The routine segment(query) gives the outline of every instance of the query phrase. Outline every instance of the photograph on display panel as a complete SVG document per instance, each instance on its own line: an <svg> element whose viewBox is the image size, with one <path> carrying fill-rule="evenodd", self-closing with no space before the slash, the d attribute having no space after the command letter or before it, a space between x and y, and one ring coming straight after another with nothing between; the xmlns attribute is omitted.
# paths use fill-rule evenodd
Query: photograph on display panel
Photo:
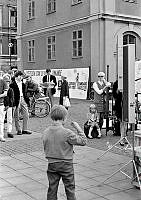
<svg viewBox="0 0 141 200"><path fill-rule="evenodd" d="M61 79L61 75L62 73L66 75L68 83L69 83L69 87L70 95L71 98L85 99L87 98L87 94L89 75L89 68L72 68L70 69L53 69L51 70L51 74L55 76L57 81L56 92L54 96L57 97L59 97L60 93ZM42 79L46 72L45 70L24 70L25 74L32 76L32 79L39 84L42 83Z"/></svg>

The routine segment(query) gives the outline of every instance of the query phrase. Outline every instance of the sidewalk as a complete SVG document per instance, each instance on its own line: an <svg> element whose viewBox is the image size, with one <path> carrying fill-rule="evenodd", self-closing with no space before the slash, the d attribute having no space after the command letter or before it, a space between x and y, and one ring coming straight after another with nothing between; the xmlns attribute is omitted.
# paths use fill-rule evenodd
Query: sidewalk
<svg viewBox="0 0 141 200"><path fill-rule="evenodd" d="M47 162L44 156L42 141L42 132L47 127L50 122L48 117L46 118L30 118L29 129L33 131L33 135L23 135L19 136L15 135L15 130L13 130L14 138L8 138L5 143L0 143L0 200L46 200L46 194L48 186L48 182L46 174L47 166ZM126 176L119 172L113 176L103 184L102 182L114 172L131 159L131 157L126 154L122 153L117 154L117 150L106 153L100 160L96 159L107 149L106 142L110 140L110 144L114 144L120 137L113 137L111 132L106 137L104 129L103 136L100 140L94 139L88 141L88 146L82 147L75 147L74 162L76 185L76 192L77 200L121 200L119 199L128 200L141 200L141 191L133 186L130 181ZM76 100L72 100L72 106L69 111L69 116L67 126L69 126L71 120L77 121L83 127L90 102L88 101ZM58 196L58 200L66 200L64 189L61 181L60 183ZM132 169L132 163L124 170L132 176L133 167Z"/></svg>
<svg viewBox="0 0 141 200"><path fill-rule="evenodd" d="M119 172L112 177L103 184L102 182L110 175L122 166L122 165L130 160L129 157L118 155L108 152L104 157L99 160L96 159L103 153L103 151L92 148L86 146L84 147L75 147L74 162L76 185L76 192L77 200L117 200L121 199L126 200L141 200L141 191L132 186L131 182L126 176ZM48 186L48 181L46 175L47 163L44 157L43 151L36 151L36 152L17 154L9 156L3 156L0 160L1 164L0 171L0 200L46 200L46 193ZM59 200L66 200L65 195L64 189L61 181L60 183L58 197ZM128 167L129 172L132 173L132 165L130 168Z"/></svg>

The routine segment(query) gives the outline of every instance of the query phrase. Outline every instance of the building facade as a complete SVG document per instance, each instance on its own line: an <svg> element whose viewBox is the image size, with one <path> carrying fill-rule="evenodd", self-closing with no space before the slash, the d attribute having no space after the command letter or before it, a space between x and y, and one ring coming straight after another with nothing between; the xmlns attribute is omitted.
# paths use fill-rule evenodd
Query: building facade
<svg viewBox="0 0 141 200"><path fill-rule="evenodd" d="M123 67L123 45L130 44L135 44L135 56L137 60L141 59L141 0L41 0L17 0L18 18L18 34L17 38L18 50L18 60L19 68L26 70L28 69L65 68L82 68L89 67L91 72L91 82L95 81L97 78L97 72L102 71L107 72L107 65L109 70L108 76L110 81L115 81L118 77L118 73Z"/></svg>
<svg viewBox="0 0 141 200"><path fill-rule="evenodd" d="M4 71L9 69L13 66L17 65L16 61L17 59L17 42L16 38L17 34L17 13L16 0L0 0L0 70Z"/></svg>

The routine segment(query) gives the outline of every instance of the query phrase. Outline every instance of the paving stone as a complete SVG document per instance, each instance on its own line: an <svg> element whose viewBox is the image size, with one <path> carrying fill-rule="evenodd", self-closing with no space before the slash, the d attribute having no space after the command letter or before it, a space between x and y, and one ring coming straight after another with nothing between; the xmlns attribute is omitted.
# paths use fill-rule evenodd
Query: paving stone
<svg viewBox="0 0 141 200"><path fill-rule="evenodd" d="M0 188L0 192L1 198L5 197L6 196L15 195L15 196L23 193L14 186L7 186L9 187L4 187Z"/></svg>
<svg viewBox="0 0 141 200"><path fill-rule="evenodd" d="M16 136L12 139L7 139L6 143L0 143L0 161L1 165L0 170L0 193L1 195L0 200L45 200L48 187L48 181L46 173L47 167L47 162L43 151L42 136L43 130L50 124L51 120L48 117L44 118L30 118L29 130L33 130L33 135L28 135ZM122 151L116 148L114 148L106 153L103 157L98 160L97 158L103 154L107 149L106 144L108 140L112 144L119 140L120 137L113 137L111 130L106 137L105 130L104 128L102 131L102 138L99 140L95 139L89 140L87 146L83 147L74 147L74 165L76 185L76 192L77 200L118 200L122 198L124 200L140 200L140 191L133 187L130 180L122 174L120 172L114 175L103 185L103 181L124 164L132 158L131 155L123 150ZM72 100L72 106L69 110L69 117L66 126L71 127L70 123L72 119L80 124L82 128L86 118L85 113L87 113L91 101L81 100ZM58 200L66 200L66 197L63 183L60 181L58 192ZM125 169L126 172L130 172L132 175L132 163L131 166L127 166ZM133 135L128 135L130 142Z"/></svg>

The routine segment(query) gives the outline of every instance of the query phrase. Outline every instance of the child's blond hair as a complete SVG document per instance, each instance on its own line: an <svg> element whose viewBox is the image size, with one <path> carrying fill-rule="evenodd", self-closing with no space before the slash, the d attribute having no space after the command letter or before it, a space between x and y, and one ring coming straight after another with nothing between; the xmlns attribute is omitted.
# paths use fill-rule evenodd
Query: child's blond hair
<svg viewBox="0 0 141 200"><path fill-rule="evenodd" d="M91 104L89 108L90 112L91 112L92 107L93 108L97 111L96 109L96 105L95 104Z"/></svg>

